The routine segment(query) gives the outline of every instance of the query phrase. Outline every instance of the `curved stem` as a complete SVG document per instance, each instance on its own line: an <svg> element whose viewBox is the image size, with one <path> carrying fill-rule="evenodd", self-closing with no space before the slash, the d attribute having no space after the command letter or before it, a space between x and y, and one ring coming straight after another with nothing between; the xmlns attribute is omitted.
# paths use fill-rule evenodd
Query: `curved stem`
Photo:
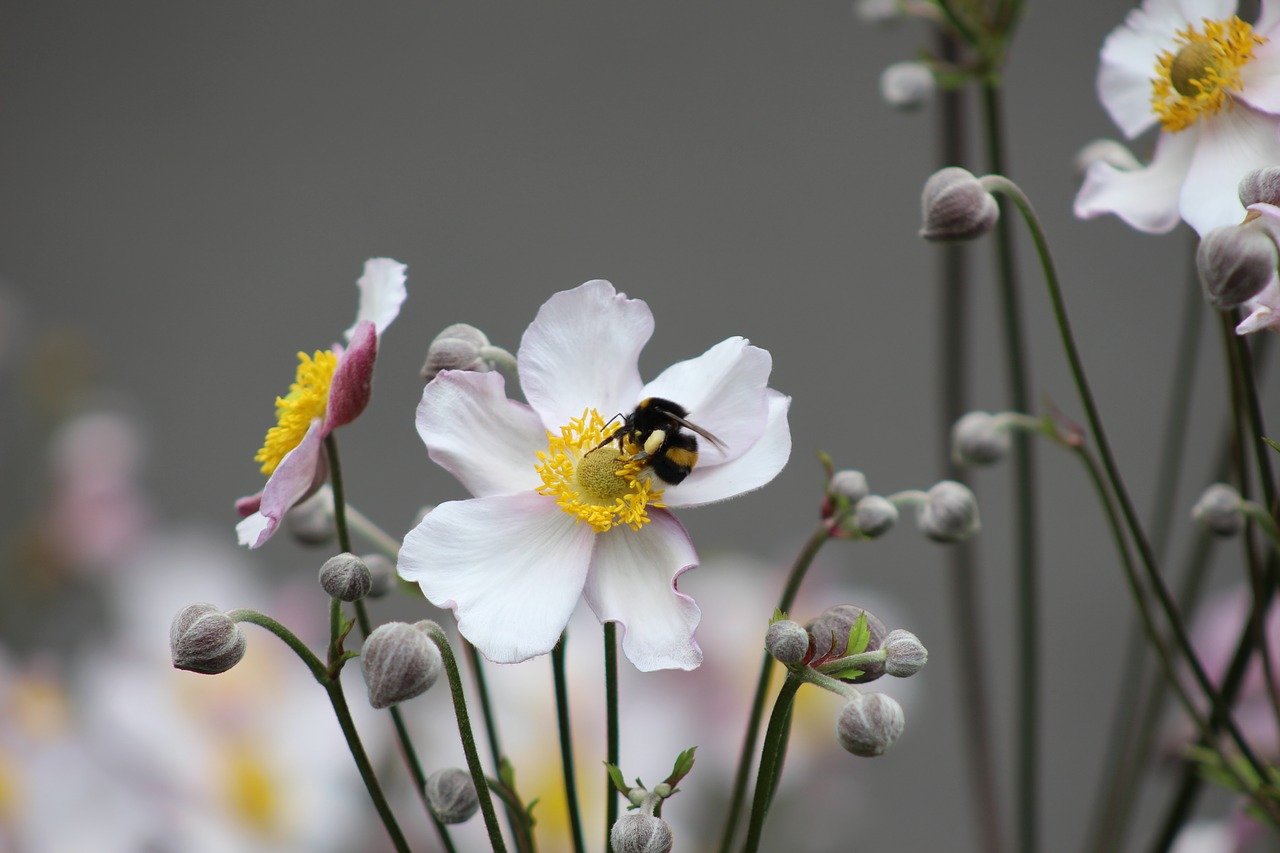
<svg viewBox="0 0 1280 853"><path fill-rule="evenodd" d="M244 622L257 625L272 633L285 643L305 663L319 683L325 685L329 679L328 670L323 662L291 631L281 623L271 617L253 610L243 608L229 611L225 615L234 623Z"/></svg>
<svg viewBox="0 0 1280 853"><path fill-rule="evenodd" d="M615 767L619 766L620 752L618 670L616 634L616 622L605 622L603 627L606 700L606 761ZM611 779L606 772L606 822L605 833L606 839L605 850L612 853L611 828L618 818L619 810L618 792Z"/></svg>
<svg viewBox="0 0 1280 853"><path fill-rule="evenodd" d="M584 853L585 848L577 793L570 720L565 656L566 652L567 634L563 634L552 651L552 661L562 766L571 833L574 853Z"/></svg>
<svg viewBox="0 0 1280 853"><path fill-rule="evenodd" d="M744 853L756 853L759 848L764 823L785 750L784 734L790 715L790 709L796 692L803 681L789 674L780 691L771 714L762 751Z"/></svg>

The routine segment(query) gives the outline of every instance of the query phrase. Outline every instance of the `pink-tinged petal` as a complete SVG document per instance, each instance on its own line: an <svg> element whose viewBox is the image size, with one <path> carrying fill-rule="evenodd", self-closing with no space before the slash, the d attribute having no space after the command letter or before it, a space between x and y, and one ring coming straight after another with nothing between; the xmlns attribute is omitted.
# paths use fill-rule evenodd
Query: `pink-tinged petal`
<svg viewBox="0 0 1280 853"><path fill-rule="evenodd" d="M1280 34L1274 31L1280 26L1280 0L1262 0L1259 17L1254 25L1255 33L1274 42L1275 37ZM1255 57L1259 52L1255 50Z"/></svg>
<svg viewBox="0 0 1280 853"><path fill-rule="evenodd" d="M1238 335L1245 335L1265 329L1272 329L1280 325L1280 278L1273 276L1267 285L1257 294L1242 305L1241 310L1247 315L1237 326L1235 330Z"/></svg>
<svg viewBox="0 0 1280 853"><path fill-rule="evenodd" d="M240 543L252 548L259 548L276 532L285 513L295 504L319 487L327 474L327 468L322 464L324 431L321 419L315 418L300 443L283 458L269 479L262 493L259 512L241 521L237 526Z"/></svg>
<svg viewBox="0 0 1280 853"><path fill-rule="evenodd" d="M1192 128L1177 134L1162 133L1157 142L1154 159L1150 165L1140 171L1122 171L1104 162L1091 163L1074 204L1074 214L1081 218L1091 218L1107 214L1116 214L1132 227L1148 233L1166 233L1179 223L1179 194L1195 149L1198 129Z"/></svg>
<svg viewBox="0 0 1280 853"><path fill-rule="evenodd" d="M363 274L356 284L361 293L356 321L345 333L346 340L351 341L361 321L368 320L374 324L377 334L381 335L397 316L406 297L406 266L388 258L376 258L365 261Z"/></svg>
<svg viewBox="0 0 1280 853"><path fill-rule="evenodd" d="M444 371L426 386L416 414L417 428L432 460L450 472L477 498L532 491L542 484L536 471L537 453L548 449L547 432L537 414L530 407L505 397L505 379L497 372Z"/></svg>
<svg viewBox="0 0 1280 853"><path fill-rule="evenodd" d="M1218 227L1240 223L1245 212L1238 198L1238 184L1246 174L1256 169L1280 163L1280 130L1275 119L1240 104L1233 109L1223 110L1210 121L1201 121L1198 142L1181 190L1179 205L1182 216L1201 236Z"/></svg>
<svg viewBox="0 0 1280 853"><path fill-rule="evenodd" d="M652 334L654 321L646 302L626 298L607 281L593 280L569 291L554 294L540 309L534 321L524 333L518 354L519 379L527 400L549 429L556 430L591 406L607 418L618 413L628 414L637 402L641 381L638 368L639 353Z"/></svg>
<svg viewBox="0 0 1280 853"><path fill-rule="evenodd" d="M403 578L418 583L432 604L456 611L459 631L489 659L499 663L514 663L549 652L558 640L576 606L586 578L596 534L589 526L578 524L556 506L553 499L532 492L444 503L436 507L406 537L399 554L398 571Z"/></svg>
<svg viewBox="0 0 1280 853"><path fill-rule="evenodd" d="M715 464L738 457L757 441L764 430L767 417L766 388L772 365L771 356L766 350L751 346L745 338L732 337L716 345L700 356L672 365L644 387L641 398L655 396L676 402L688 410L688 420L716 436L726 446L724 452L707 441L699 441L700 464Z"/></svg>
<svg viewBox="0 0 1280 853"><path fill-rule="evenodd" d="M695 506L727 499L764 486L778 474L788 461L791 450L791 439L787 417L790 398L770 388L767 397L768 414L766 427L760 439L737 458L723 464L702 466L701 462L679 486L668 487L663 494L663 502L670 507L682 507Z"/></svg>
<svg viewBox="0 0 1280 853"><path fill-rule="evenodd" d="M1262 112L1274 115L1280 113L1280 43L1274 40L1280 33L1276 33L1267 44L1255 48L1254 59L1240 69L1241 90L1235 93L1235 97ZM1274 2L1271 6L1280 6Z"/></svg>
<svg viewBox="0 0 1280 853"><path fill-rule="evenodd" d="M247 496L237 499L235 505L236 511L239 516L243 518L253 514L259 511L262 499L262 493L260 492L254 495Z"/></svg>
<svg viewBox="0 0 1280 853"><path fill-rule="evenodd" d="M326 431L330 431L354 421L366 408L370 400L374 368L377 355L378 340L374 324L367 320L361 320L356 326L348 348L340 354L338 363L331 381L327 406Z"/></svg>
<svg viewBox="0 0 1280 853"><path fill-rule="evenodd" d="M1147 2L1140 8L1129 12L1123 25L1113 30L1106 39L1101 51L1101 60L1097 82L1097 95L1111 118L1128 138L1134 138L1153 125L1157 119L1151 105L1151 83L1157 59L1161 53L1174 47L1177 31L1186 26L1188 21L1174 2Z"/></svg>
<svg viewBox="0 0 1280 853"><path fill-rule="evenodd" d="M700 609L692 598L679 592L676 585L680 575L696 566L697 557L687 533L676 518L664 510L652 510L649 523L636 532L624 526L600 534L583 595L600 620L618 622L623 628L622 646L625 656L641 671L668 669L692 670L702 662L702 653L694 637L700 618Z"/></svg>

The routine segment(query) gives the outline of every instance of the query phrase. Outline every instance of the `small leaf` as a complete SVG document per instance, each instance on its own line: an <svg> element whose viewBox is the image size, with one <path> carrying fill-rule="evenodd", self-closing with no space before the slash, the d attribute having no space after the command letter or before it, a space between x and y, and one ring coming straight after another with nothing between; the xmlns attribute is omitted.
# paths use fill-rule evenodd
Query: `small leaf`
<svg viewBox="0 0 1280 853"><path fill-rule="evenodd" d="M1270 438L1264 436L1263 440L1275 450L1280 451L1280 444Z"/></svg>
<svg viewBox="0 0 1280 853"><path fill-rule="evenodd" d="M780 621L784 621L788 619L788 615L782 610L775 608L775 609L769 623L771 625Z"/></svg>
<svg viewBox="0 0 1280 853"><path fill-rule="evenodd" d="M818 451L818 458L825 474L824 484L830 481L834 473L834 464L829 454L824 451Z"/></svg>
<svg viewBox="0 0 1280 853"><path fill-rule="evenodd" d="M664 783L674 788L676 784L684 778L691 770L694 764L694 754L697 748L695 746L681 752L678 756L674 764L672 772L664 781Z"/></svg>
<svg viewBox="0 0 1280 853"><path fill-rule="evenodd" d="M864 653L870 640L870 632L867 622L866 612L862 611L851 628L845 653L846 656Z"/></svg>
<svg viewBox="0 0 1280 853"><path fill-rule="evenodd" d="M827 674L831 677L837 679L855 679L864 674L864 671L854 668L850 668Z"/></svg>
<svg viewBox="0 0 1280 853"><path fill-rule="evenodd" d="M619 768L612 764L605 762L608 775L615 788L625 796L628 795L631 789L626 783Z"/></svg>

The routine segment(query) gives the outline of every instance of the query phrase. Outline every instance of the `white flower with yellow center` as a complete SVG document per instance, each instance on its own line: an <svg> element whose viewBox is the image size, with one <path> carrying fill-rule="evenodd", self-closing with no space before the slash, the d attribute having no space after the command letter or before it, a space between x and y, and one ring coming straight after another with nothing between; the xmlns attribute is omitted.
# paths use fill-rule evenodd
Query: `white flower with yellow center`
<svg viewBox="0 0 1280 853"><path fill-rule="evenodd" d="M772 365L769 353L737 337L725 340L697 358L675 364L646 385L639 376L638 358L654 327L647 304L627 298L606 281L593 281L549 299L524 334L517 358L526 404L506 398L504 378L497 372L444 371L427 386L417 412L417 427L432 459L453 474L475 497L436 506L404 540L398 566L401 576L418 583L431 603L455 610L460 632L493 662L517 662L551 651L581 597L600 620L622 625L624 654L641 670L696 668L703 656L693 636L701 616L696 602L676 589L679 576L696 565L697 558L687 533L669 509L719 501L765 485L781 470L789 456L788 397L766 386ZM615 414L626 415L649 396L679 403L693 422L722 441L723 449L703 441L694 470L676 486L654 477L642 448L609 440L618 426Z"/></svg>
<svg viewBox="0 0 1280 853"><path fill-rule="evenodd" d="M1130 140L1159 124L1160 131L1150 165L1130 170L1100 160L1090 165L1075 203L1075 214L1085 219L1113 212L1136 229L1153 233L1168 232L1182 219L1202 235L1217 227L1238 223L1245 212L1236 194L1240 178L1255 169L1280 162L1280 0L1262 0L1259 20L1252 25L1235 16L1235 0L1147 0L1108 36L1102 50L1097 87L1102 104Z"/></svg>

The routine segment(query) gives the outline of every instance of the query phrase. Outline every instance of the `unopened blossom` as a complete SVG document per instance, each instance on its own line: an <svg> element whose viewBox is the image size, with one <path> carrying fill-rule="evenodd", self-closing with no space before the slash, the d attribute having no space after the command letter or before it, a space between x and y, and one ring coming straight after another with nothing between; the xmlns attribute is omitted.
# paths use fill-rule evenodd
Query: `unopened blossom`
<svg viewBox="0 0 1280 853"><path fill-rule="evenodd" d="M514 662L550 652L582 597L600 620L621 624L623 653L641 670L696 668L703 657L693 635L701 616L697 603L677 589L678 577L698 564L691 540L671 510L722 500L765 485L781 470L789 455L788 398L767 386L772 357L740 337L728 338L696 358L673 365L646 384L640 377L637 360L654 327L648 305L619 293L606 281L592 281L548 299L524 335L516 358L526 404L509 398L502 373L445 370L425 387L416 425L431 458L458 478L474 498L439 504L406 536L397 564L402 577L419 584L431 603L454 610L460 632L493 662ZM646 461L650 452L615 440L614 424L650 396L676 402L687 410L687 419L720 440L700 442L695 468L676 486L654 477Z"/></svg>
<svg viewBox="0 0 1280 853"><path fill-rule="evenodd" d="M1100 159L1090 165L1075 204L1076 215L1085 219L1113 212L1139 231L1167 233L1182 219L1202 235L1215 228L1239 222L1245 211L1235 192L1241 177L1254 170L1280 161L1280 0L1262 0L1260 17L1253 25L1237 17L1234 0L1146 0L1105 40L1097 82L1098 95L1116 125L1131 140L1156 127L1159 133L1150 165L1132 170Z"/></svg>
<svg viewBox="0 0 1280 853"><path fill-rule="evenodd" d="M332 348L309 355L299 351L296 378L287 395L276 399L277 424L268 431L264 444L255 458L269 479L260 494L238 500L236 509L245 518L236 526L239 542L253 549L261 546L277 531L286 512L317 489L328 475L322 442L332 430L352 422L368 405L379 336L398 314L405 297L405 266L391 259L377 258L366 261L363 274L357 283L361 293L356 322L345 332L346 347L336 344Z"/></svg>
<svg viewBox="0 0 1280 853"><path fill-rule="evenodd" d="M1236 327L1236 333L1242 335L1266 329L1274 330L1280 327L1280 278L1275 267L1271 267L1265 286L1239 305L1244 317ZM1267 203L1254 203L1248 207L1250 219L1237 227L1237 231L1246 231L1253 234L1255 239L1269 239L1272 244L1280 245L1280 207Z"/></svg>

